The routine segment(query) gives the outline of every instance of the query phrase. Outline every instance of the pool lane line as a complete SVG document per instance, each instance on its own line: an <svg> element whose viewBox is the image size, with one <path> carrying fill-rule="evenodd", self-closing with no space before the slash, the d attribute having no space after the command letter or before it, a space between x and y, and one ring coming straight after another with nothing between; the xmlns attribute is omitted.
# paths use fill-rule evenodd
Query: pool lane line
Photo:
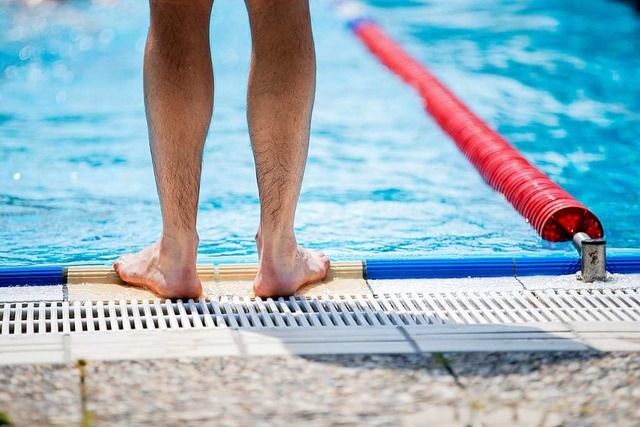
<svg viewBox="0 0 640 427"><path fill-rule="evenodd" d="M543 239L550 241L570 241L576 233L583 232L593 239L602 238L605 233L599 219L588 209L532 164L512 145L475 114L451 91L430 72L426 66L413 57L398 43L385 33L377 23L367 15L365 8L360 2L352 0L332 0L332 5L351 31L383 65L416 90L423 100L426 110L452 139L491 187L503 194L513 207L524 217Z"/></svg>
<svg viewBox="0 0 640 427"><path fill-rule="evenodd" d="M369 280L386 279L441 279L495 277L556 276L575 274L580 268L580 260L575 257L553 255L547 256L440 258L400 259L367 259L359 261L333 262L326 279L365 279ZM90 283L122 283L111 266L45 266L11 267L0 268L0 287L23 286L48 286ZM240 281L253 280L257 270L257 264L199 264L198 269L199 277L205 281ZM607 266L608 273L629 274L640 273L640 251L623 251L607 255Z"/></svg>

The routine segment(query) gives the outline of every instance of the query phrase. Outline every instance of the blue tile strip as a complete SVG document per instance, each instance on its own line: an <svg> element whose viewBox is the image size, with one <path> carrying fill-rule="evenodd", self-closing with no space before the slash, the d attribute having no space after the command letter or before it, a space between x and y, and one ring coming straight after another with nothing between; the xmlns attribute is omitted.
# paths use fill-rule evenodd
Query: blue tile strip
<svg viewBox="0 0 640 427"><path fill-rule="evenodd" d="M514 276L514 266L511 258L450 258L448 259L388 259L384 260L372 259L366 259L366 279L398 279L421 278L448 278L481 277Z"/></svg>
<svg viewBox="0 0 640 427"><path fill-rule="evenodd" d="M573 274L581 269L580 259L576 257L560 256L548 256L544 257L521 257L479 258L415 259L400 259L394 260L366 259L366 279L372 279L464 278L471 277L493 277L542 275L555 276ZM640 273L640 253L624 254L608 255L607 264L607 271L611 273L629 274Z"/></svg>
<svg viewBox="0 0 640 427"><path fill-rule="evenodd" d="M63 266L30 266L28 267L18 267L0 268L0 287L17 286L49 286L64 284L63 275Z"/></svg>
<svg viewBox="0 0 640 427"><path fill-rule="evenodd" d="M607 261L607 271L611 273L627 274L636 273L640 273L640 255L624 254L625 255L608 256Z"/></svg>

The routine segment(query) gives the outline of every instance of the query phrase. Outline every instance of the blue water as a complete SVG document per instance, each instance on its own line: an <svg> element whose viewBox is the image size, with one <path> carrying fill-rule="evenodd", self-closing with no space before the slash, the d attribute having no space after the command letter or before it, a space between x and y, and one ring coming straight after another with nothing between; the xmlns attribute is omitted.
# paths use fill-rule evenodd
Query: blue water
<svg viewBox="0 0 640 427"><path fill-rule="evenodd" d="M160 221L148 147L142 98L141 67L148 12L144 1L127 0L111 6L76 3L25 8L6 1L0 9L0 172L0 265L109 262L122 252L141 248L158 238ZM583 2L549 0L515 1L377 1L370 1L371 14L396 38L437 74L481 116L513 142L526 156L595 212L603 221L611 247L639 247L640 159L640 19L626 4L602 0ZM308 168L297 217L298 240L310 247L322 248L335 259L460 255L535 254L571 250L565 245L545 245L500 195L492 191L425 113L417 96L378 64L343 27L323 1L312 1L318 60L318 87ZM201 242L200 261L252 261L256 258L252 238L257 224L258 202L245 119L245 87L250 47L246 13L237 0L216 0L212 30L216 84L215 115L205 152L199 223Z"/></svg>

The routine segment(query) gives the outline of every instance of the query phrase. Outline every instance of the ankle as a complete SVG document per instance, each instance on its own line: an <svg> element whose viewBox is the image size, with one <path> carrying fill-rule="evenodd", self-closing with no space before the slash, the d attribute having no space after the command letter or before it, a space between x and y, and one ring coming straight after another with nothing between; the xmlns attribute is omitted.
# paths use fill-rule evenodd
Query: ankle
<svg viewBox="0 0 640 427"><path fill-rule="evenodd" d="M196 232L192 232L188 233L170 234L163 233L159 241L160 253L160 257L170 257L174 259L178 259L184 262L194 262L197 255L197 250L199 242L199 238Z"/></svg>
<svg viewBox="0 0 640 427"><path fill-rule="evenodd" d="M257 236L260 246L261 258L265 256L269 258L274 257L283 257L294 256L298 245L295 236L292 234L268 234L262 233Z"/></svg>

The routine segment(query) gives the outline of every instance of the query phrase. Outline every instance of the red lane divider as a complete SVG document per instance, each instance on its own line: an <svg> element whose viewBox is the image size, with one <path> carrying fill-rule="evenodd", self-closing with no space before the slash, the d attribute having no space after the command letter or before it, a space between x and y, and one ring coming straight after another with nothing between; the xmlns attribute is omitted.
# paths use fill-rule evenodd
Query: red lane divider
<svg viewBox="0 0 640 427"><path fill-rule="evenodd" d="M388 36L374 22L363 20L352 26L353 31L376 57L387 67L419 92L425 103L425 108L468 158L489 185L503 194L515 209L524 217L543 239L554 242L571 240L576 233L585 232L592 238L601 238L605 234L598 218L583 205L545 175L522 156L520 152L471 111L423 65L410 56L404 49Z"/></svg>

